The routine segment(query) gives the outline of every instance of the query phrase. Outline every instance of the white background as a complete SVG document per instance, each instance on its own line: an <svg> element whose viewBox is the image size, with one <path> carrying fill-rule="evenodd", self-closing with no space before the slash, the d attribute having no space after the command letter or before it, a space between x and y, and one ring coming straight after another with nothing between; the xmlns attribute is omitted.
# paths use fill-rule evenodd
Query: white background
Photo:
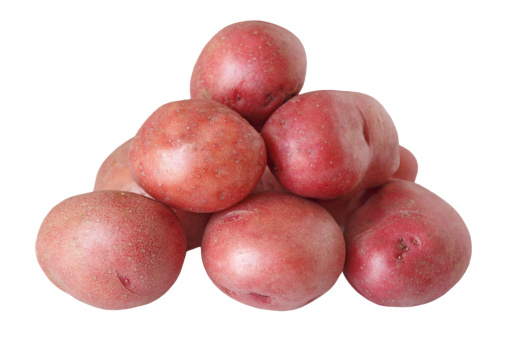
<svg viewBox="0 0 507 338"><path fill-rule="evenodd" d="M1 1L0 6L0 176L2 183L0 234L0 305L4 312L0 319L0 337L50 336L55 337L206 337L349 337L454 337L466 334L497 337L504 334L505 308L506 297L505 240L507 236L505 184L506 164L505 120L507 84L506 17L500 1L290 1L248 1L168 2L98 1ZM306 307L286 312L275 312L248 307L225 296L211 283L202 266L199 249L189 251L179 279L163 297L149 305L122 311L101 310L77 301L52 285L37 264L34 247L38 228L50 209L65 198L92 190L97 170L108 153L133 135L148 116L163 103L189 98L189 82L193 66L204 44L220 29L234 22L253 19L268 21L285 27L298 36L305 47L308 60L307 77L302 92L323 89L360 91L382 102L397 126L400 142L419 158L418 182L447 200L462 215L472 235L473 249L471 265L461 281L450 292L432 303L412 308L386 308L368 302L353 290L342 275L330 291Z"/></svg>

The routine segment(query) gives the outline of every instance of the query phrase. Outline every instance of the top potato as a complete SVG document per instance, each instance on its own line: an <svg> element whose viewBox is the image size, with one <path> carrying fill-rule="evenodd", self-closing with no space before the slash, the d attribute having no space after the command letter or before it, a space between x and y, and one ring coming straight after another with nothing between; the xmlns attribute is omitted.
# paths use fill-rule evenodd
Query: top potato
<svg viewBox="0 0 507 338"><path fill-rule="evenodd" d="M191 98L203 98L212 99L225 104L239 113L259 131L267 119L281 104L301 91L306 75L306 54L303 46L299 39L292 33L284 28L267 22L257 21L246 21L236 23L228 26L219 31L206 45L202 51L193 69L190 88Z"/></svg>

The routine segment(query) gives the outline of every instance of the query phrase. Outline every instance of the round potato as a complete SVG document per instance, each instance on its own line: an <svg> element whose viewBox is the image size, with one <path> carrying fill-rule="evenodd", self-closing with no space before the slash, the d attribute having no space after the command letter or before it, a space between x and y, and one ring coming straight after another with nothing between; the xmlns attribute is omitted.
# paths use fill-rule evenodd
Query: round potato
<svg viewBox="0 0 507 338"><path fill-rule="evenodd" d="M267 159L264 141L258 132L236 112L224 105L215 101L202 99L192 99L180 101L171 102L160 107L145 121L134 138L129 153L129 168L135 180L150 196L172 207L189 211L202 213L213 212L230 207L250 194L258 183L265 169Z"/></svg>
<svg viewBox="0 0 507 338"><path fill-rule="evenodd" d="M240 302L258 308L273 310L290 310L302 307L324 294L335 284L343 269L345 258L345 245L343 236L338 226L331 216L319 205L306 199L288 193L271 191L255 193L228 209L213 215L205 231L201 249L203 263L207 273L215 285L227 295Z"/></svg>
<svg viewBox="0 0 507 338"><path fill-rule="evenodd" d="M347 219L344 232L347 248L347 258L344 273L351 285L362 295L369 300L379 305L401 307L421 305L435 300L445 294L461 279L470 263L472 248L470 234L462 218L447 202L425 188L413 182L397 179L393 179L381 187L372 190L364 203Z"/></svg>
<svg viewBox="0 0 507 338"><path fill-rule="evenodd" d="M299 93L305 80L307 63L305 50L301 42L293 33L282 27L264 21L244 21L227 26L217 33L204 47L193 69L190 88L191 98L200 98L213 99L226 105L238 112L259 131L270 114L291 97Z"/></svg>
<svg viewBox="0 0 507 338"><path fill-rule="evenodd" d="M116 191L95 191L66 199L54 207L45 218L40 228L36 242L36 256L42 269L52 283L65 292L85 303L103 309L125 309L147 304L157 299L167 292L179 276L186 253L185 236L178 219L172 210L163 204L135 193Z"/></svg>

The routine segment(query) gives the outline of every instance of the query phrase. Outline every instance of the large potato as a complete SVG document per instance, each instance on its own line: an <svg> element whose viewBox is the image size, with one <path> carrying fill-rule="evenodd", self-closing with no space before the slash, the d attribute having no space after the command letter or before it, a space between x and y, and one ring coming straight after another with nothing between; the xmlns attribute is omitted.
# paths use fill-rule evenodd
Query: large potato
<svg viewBox="0 0 507 338"><path fill-rule="evenodd" d="M135 192L151 198L134 180L129 169L128 162L128 154L132 140L133 139L129 139L113 151L103 162L98 171L94 187L94 191L105 190L117 190ZM172 208L178 217L185 233L187 246L187 250L191 250L200 246L204 229L212 213L196 213L180 209Z"/></svg>
<svg viewBox="0 0 507 338"><path fill-rule="evenodd" d="M264 141L258 132L236 112L224 105L215 101L202 99L192 99L168 103L156 110L143 124L134 138L129 153L129 168L135 180L150 196L172 207L199 213L214 212L232 206L252 192L258 183L266 167L266 153Z"/></svg>
<svg viewBox="0 0 507 338"><path fill-rule="evenodd" d="M95 191L66 199L54 207L45 218L40 228L36 242L36 256L42 269L52 283L65 292L79 300L95 307L106 309L125 309L147 304L159 298L173 285L180 273L186 252L185 236L178 219L172 210L163 204L135 193L116 191Z"/></svg>
<svg viewBox="0 0 507 338"><path fill-rule="evenodd" d="M370 196L347 220L344 233L347 247L347 258L344 273L351 285L363 296L376 304L388 306L413 306L428 303L440 297L450 290L461 278L468 267L471 257L471 238L465 223L456 211L447 203L439 197L425 188L415 183L403 180L394 179L370 192Z"/></svg>
<svg viewBox="0 0 507 338"><path fill-rule="evenodd" d="M289 310L301 307L321 296L334 285L342 271L345 258L345 247L342 233L333 218L319 205L306 199L283 192L264 192L253 194L229 209L214 214L205 230L201 250L203 263L207 273L215 285L223 292L239 302L258 308L273 310Z"/></svg>
<svg viewBox="0 0 507 338"><path fill-rule="evenodd" d="M204 47L193 69L190 88L191 98L201 98L212 99L223 103L238 112L259 130L272 112L291 97L299 93L302 88L305 79L307 62L304 47L298 38L285 28L267 22L257 21L246 21L236 23L228 26L219 31Z"/></svg>
<svg viewBox="0 0 507 338"><path fill-rule="evenodd" d="M275 111L264 126L261 133L265 141L269 159L268 164L282 186L292 193L308 198L329 199L350 195L363 189L382 184L392 176L399 166L399 149L397 132L392 120L381 104L372 97L359 93L328 90L307 93L295 96Z"/></svg>

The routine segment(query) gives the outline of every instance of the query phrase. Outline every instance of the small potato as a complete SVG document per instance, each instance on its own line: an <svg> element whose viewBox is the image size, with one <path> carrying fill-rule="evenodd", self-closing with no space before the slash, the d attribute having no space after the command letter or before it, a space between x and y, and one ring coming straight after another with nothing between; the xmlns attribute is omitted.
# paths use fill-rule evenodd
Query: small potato
<svg viewBox="0 0 507 338"><path fill-rule="evenodd" d="M255 189L266 167L266 153L264 141L258 132L236 112L224 105L215 101L202 99L192 99L172 102L159 107L143 124L134 138L129 153L129 167L135 181L152 197L171 207L199 213L209 213L228 208L243 199Z"/></svg>
<svg viewBox="0 0 507 338"><path fill-rule="evenodd" d="M95 182L94 191L105 190L115 190L128 191L140 194L150 198L153 198L143 190L135 181L132 176L128 166L128 153L132 140L130 139L117 148L108 156L99 169ZM201 242L204 229L211 216L211 213L196 213L180 209L172 208L178 217L185 233L187 246L187 251L199 247Z"/></svg>
<svg viewBox="0 0 507 338"><path fill-rule="evenodd" d="M348 197L363 189L379 185L387 181L399 167L399 149L397 132L392 120L381 104L373 98L361 93L325 90L306 93L294 97L277 109L271 116L263 128L261 134L265 141L268 154L268 165L282 186L290 192L304 197L322 199L332 199L340 197Z"/></svg>
<svg viewBox="0 0 507 338"><path fill-rule="evenodd" d="M345 258L345 249L343 235L333 218L319 205L306 199L283 192L262 192L253 194L229 209L214 214L205 230L201 250L203 263L207 273L215 285L227 295L240 302L257 308L273 310L292 310L303 306L321 296L334 285L342 271Z"/></svg>
<svg viewBox="0 0 507 338"><path fill-rule="evenodd" d="M172 210L163 204L135 193L116 191L95 191L66 199L54 207L45 218L40 228L36 242L36 256L42 269L52 283L65 292L85 303L103 309L125 309L147 304L157 299L167 292L179 276L186 253L185 236L178 219Z"/></svg>
<svg viewBox="0 0 507 338"><path fill-rule="evenodd" d="M307 62L304 47L298 38L285 28L264 21L245 21L232 24L219 31L204 47L193 69L190 87L191 98L199 98L212 99L225 104L239 113L259 131L271 113L275 111L282 103L301 91L305 79Z"/></svg>
<svg viewBox="0 0 507 338"><path fill-rule="evenodd" d="M187 251L200 247L204 230L208 222L212 215L212 213L196 213L180 209L175 208L171 208L175 213L180 221L185 234L187 246Z"/></svg>
<svg viewBox="0 0 507 338"><path fill-rule="evenodd" d="M448 292L463 276L471 260L471 239L467 227L457 212L446 202L425 188L415 183L397 179L393 179L381 187L372 190L367 200L347 220L344 233L347 247L347 259L344 270L345 276L354 289L370 301L380 305L402 307L421 305L433 301Z"/></svg>
<svg viewBox="0 0 507 338"><path fill-rule="evenodd" d="M400 160L400 164L398 170L393 174L393 178L402 179L408 181L415 182L417 176L418 170L418 163L416 157L409 150L404 147L400 145L399 148Z"/></svg>
<svg viewBox="0 0 507 338"><path fill-rule="evenodd" d="M128 166L128 154L132 140L131 138L117 148L104 160L97 173L94 187L94 191L107 190L114 190L134 192L150 198L152 197L142 189L134 180Z"/></svg>

